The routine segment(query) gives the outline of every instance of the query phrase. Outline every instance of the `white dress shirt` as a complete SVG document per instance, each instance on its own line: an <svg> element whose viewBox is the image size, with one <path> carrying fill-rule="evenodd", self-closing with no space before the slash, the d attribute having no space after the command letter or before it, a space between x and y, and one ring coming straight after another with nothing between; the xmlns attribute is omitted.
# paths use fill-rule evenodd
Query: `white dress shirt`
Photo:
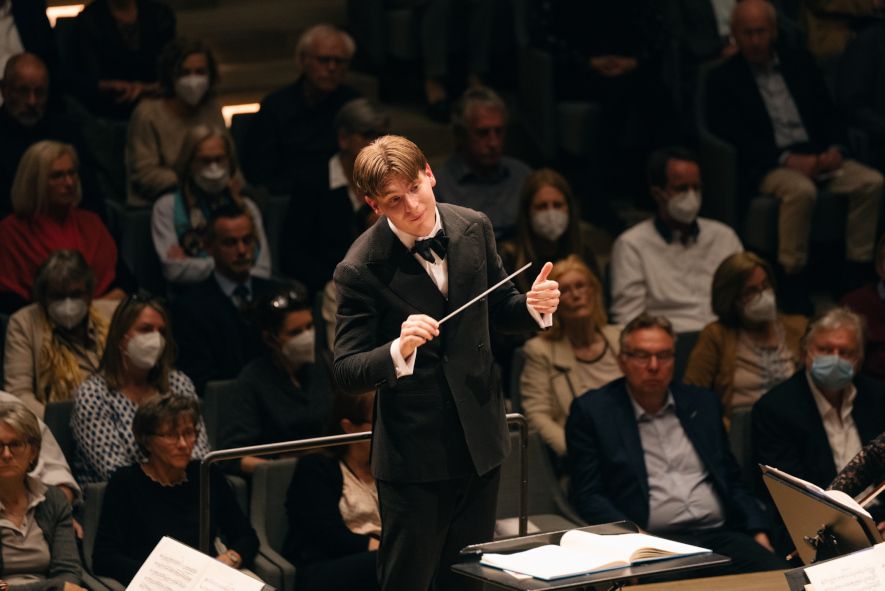
<svg viewBox="0 0 885 591"><path fill-rule="evenodd" d="M848 463L862 448L861 439L852 415L854 399L856 399L857 391L854 385L850 383L844 395L840 409L836 409L824 396L820 391L807 371L806 375L814 400L822 419L823 424L832 453L837 473L841 471Z"/></svg>

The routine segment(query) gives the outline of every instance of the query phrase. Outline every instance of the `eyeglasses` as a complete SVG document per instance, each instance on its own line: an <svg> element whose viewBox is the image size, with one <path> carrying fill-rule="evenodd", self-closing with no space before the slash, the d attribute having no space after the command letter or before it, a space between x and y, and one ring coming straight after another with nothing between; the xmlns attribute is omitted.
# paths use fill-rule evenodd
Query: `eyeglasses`
<svg viewBox="0 0 885 591"><path fill-rule="evenodd" d="M153 435L170 444L177 443L180 439L184 439L185 442L190 443L195 442L199 435L199 428L191 428L189 429L185 429L179 432L174 432L154 433Z"/></svg>
<svg viewBox="0 0 885 591"><path fill-rule="evenodd" d="M654 353L652 352L641 350L635 350L631 351L622 351L622 354L638 365L643 366L648 366L651 362L652 358L655 358L659 364L665 364L672 363L675 358L675 352L671 350Z"/></svg>
<svg viewBox="0 0 885 591"><path fill-rule="evenodd" d="M57 182L69 178L76 180L78 177L78 171L75 169L69 169L67 170L53 171L48 174L48 179L53 182Z"/></svg>
<svg viewBox="0 0 885 591"><path fill-rule="evenodd" d="M22 452L29 443L28 441L20 440L14 440L4 443L0 441L0 454L4 453L7 449L11 455L16 455Z"/></svg>
<svg viewBox="0 0 885 591"><path fill-rule="evenodd" d="M309 57L314 60L318 63L325 66L332 65L340 67L348 65L351 59L343 57L326 55L310 55Z"/></svg>
<svg viewBox="0 0 885 591"><path fill-rule="evenodd" d="M744 303L748 302L757 296L772 288L771 284L767 279L756 286L752 286L742 289L739 295L739 300Z"/></svg>

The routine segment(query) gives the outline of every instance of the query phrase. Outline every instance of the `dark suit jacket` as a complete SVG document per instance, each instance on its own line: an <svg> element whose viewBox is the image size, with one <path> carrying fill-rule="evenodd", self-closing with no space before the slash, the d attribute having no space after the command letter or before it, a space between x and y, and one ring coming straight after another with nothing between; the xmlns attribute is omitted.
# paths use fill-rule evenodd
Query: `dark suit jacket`
<svg viewBox="0 0 885 591"><path fill-rule="evenodd" d="M46 14L46 0L11 0L11 13L22 42L25 51L35 54L41 58L49 69L53 83L58 83L58 52L53 32Z"/></svg>
<svg viewBox="0 0 885 591"><path fill-rule="evenodd" d="M713 133L735 145L738 153L739 166L747 183L742 192L755 191L766 173L779 165L781 150L776 146L773 126L749 64L741 54L736 54L710 73L707 83L707 101L706 110L709 127ZM824 80L814 60L807 52L787 49L778 49L781 72L798 110L810 142L789 147L791 151L806 153L818 153L833 145L846 144L844 131Z"/></svg>
<svg viewBox="0 0 885 591"><path fill-rule="evenodd" d="M201 397L207 381L234 379L246 364L264 352L259 329L247 321L230 299L222 291L213 275L190 289L173 303L173 328L179 353L176 367L189 376ZM253 302L269 295L273 292L276 282L252 276L252 294Z"/></svg>
<svg viewBox="0 0 885 591"><path fill-rule="evenodd" d="M775 467L825 488L837 475L832 452L822 421L803 368L786 381L765 394L752 408L752 441L754 461ZM857 375L854 381L857 391L852 413L862 444L866 444L885 430L885 385L864 375Z"/></svg>
<svg viewBox="0 0 885 591"><path fill-rule="evenodd" d="M490 325L502 330L525 331L537 326L527 310L525 297L508 283L441 326L441 335L418 349L413 375L397 379L390 351L391 342L399 336L402 322L411 314L424 314L439 319L506 276L495 249L494 233L487 217L472 210L446 204L438 204L443 227L449 237L448 260L449 299L445 300L424 269L393 233L385 216L357 239L343 261L336 268L334 276L338 297L334 371L337 384L346 391L357 392L378 388L375 410L372 467L377 478L397 482L427 482L486 473L502 463L510 449L499 377L494 367L490 345Z"/></svg>
<svg viewBox="0 0 885 591"><path fill-rule="evenodd" d="M574 505L583 519L590 523L603 523L628 519L645 528L649 518L649 489L644 454L634 412L623 377L597 390L591 391L574 400L565 426ZM721 419L721 408L717 393L696 387L673 383L670 388L682 426L708 471L715 490L726 509L727 527L754 531L766 529L766 521L755 500L742 483L740 470L731 450Z"/></svg>

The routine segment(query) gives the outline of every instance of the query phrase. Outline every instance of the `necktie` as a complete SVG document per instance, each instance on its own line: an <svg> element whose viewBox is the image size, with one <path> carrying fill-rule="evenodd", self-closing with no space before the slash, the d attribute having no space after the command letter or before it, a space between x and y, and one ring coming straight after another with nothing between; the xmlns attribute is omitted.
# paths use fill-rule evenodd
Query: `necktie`
<svg viewBox="0 0 885 591"><path fill-rule="evenodd" d="M419 254L423 258L433 264L435 261L432 253L436 252L440 259L445 259L448 242L448 238L441 228L433 237L416 241L415 245L410 252Z"/></svg>
<svg viewBox="0 0 885 591"><path fill-rule="evenodd" d="M242 284L238 284L233 291L233 299L235 304L238 308L242 308L249 302L250 294L248 287Z"/></svg>

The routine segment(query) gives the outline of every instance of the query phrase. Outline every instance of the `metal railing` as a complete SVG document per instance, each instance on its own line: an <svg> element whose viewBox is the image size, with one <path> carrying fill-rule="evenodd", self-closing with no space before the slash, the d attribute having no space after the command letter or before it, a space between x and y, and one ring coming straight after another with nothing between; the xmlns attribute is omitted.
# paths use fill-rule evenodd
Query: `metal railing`
<svg viewBox="0 0 885 591"><path fill-rule="evenodd" d="M362 433L347 434L244 447L213 451L207 454L202 460L200 468L200 483L199 514L200 519L199 548L203 553L208 553L210 548L210 483L209 472L211 464L221 461L236 459L249 456L257 456L307 451L317 449L351 444L371 439L372 432L360 432ZM514 425L519 429L520 445L520 493L519 536L527 535L528 513L527 479L528 475L528 425L525 417L518 413L511 413L506 416L509 427Z"/></svg>

